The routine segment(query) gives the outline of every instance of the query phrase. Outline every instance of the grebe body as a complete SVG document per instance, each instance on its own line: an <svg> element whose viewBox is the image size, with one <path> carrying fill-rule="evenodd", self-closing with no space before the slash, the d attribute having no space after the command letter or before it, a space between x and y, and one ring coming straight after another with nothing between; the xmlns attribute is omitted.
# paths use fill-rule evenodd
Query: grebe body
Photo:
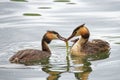
<svg viewBox="0 0 120 80"><path fill-rule="evenodd" d="M70 50L71 54L72 55L77 56L86 55L95 54L105 52L110 50L110 48L109 43L103 40L99 39L93 39L92 41L88 41L89 39L90 33L88 29L85 25L85 24L79 26L75 29L74 30L71 36L70 37L69 36L67 40L69 40L75 36L79 36L81 37L73 41L74 43L72 47L71 48L71 52Z"/></svg>
<svg viewBox="0 0 120 80"><path fill-rule="evenodd" d="M22 64L26 63L40 60L45 59L50 57L51 53L50 48L49 50L48 44L54 39L59 39L64 41L66 39L62 37L56 32L54 31L47 31L43 37L42 40L41 44L42 48L42 50L32 49L27 49L18 51L15 55L14 55L8 60L12 63L24 63Z"/></svg>

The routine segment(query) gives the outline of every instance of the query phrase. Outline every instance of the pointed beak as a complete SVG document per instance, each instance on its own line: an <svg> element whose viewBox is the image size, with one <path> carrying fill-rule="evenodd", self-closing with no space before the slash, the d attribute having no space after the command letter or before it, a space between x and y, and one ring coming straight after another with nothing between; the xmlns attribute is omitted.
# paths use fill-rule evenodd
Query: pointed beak
<svg viewBox="0 0 120 80"><path fill-rule="evenodd" d="M69 37L68 37L67 41L74 37L75 35L75 33L74 33Z"/></svg>
<svg viewBox="0 0 120 80"><path fill-rule="evenodd" d="M59 35L58 34L58 38L61 40L66 42L67 40L67 39Z"/></svg>

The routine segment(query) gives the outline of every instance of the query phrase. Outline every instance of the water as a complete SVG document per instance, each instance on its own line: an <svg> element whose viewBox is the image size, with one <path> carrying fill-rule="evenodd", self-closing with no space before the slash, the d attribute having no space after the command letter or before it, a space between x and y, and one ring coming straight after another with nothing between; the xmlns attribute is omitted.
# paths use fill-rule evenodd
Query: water
<svg viewBox="0 0 120 80"><path fill-rule="evenodd" d="M58 2L61 0L19 0L21 1L13 0L0 0L0 16L1 14L0 21L0 75L0 80L56 80L80 80L81 77L82 79L83 80L119 80L120 78L119 73L120 75L120 68L119 70L120 64L120 58L119 60L120 54L119 55L120 46L120 26L119 28L120 22L120 9L119 11L120 4L119 6L120 1L118 0L108 0L104 1L92 0L91 1L87 0L66 0L66 2ZM50 58L49 63L45 65L33 65L27 66L19 64L11 64L8 59L19 50L29 48L41 49L41 44L40 46L41 39L44 34L47 30L54 30L58 32L65 37L68 37L71 33L74 28L83 23L86 23L86 26L90 29L91 35L90 39L97 38L99 38L105 40L109 42L111 46L110 54L108 58L100 60L91 61L87 61L83 59L73 58L66 58L66 52L65 43L61 41L57 40L54 41L49 45L52 52L52 54ZM72 45L72 43L69 44Z"/></svg>

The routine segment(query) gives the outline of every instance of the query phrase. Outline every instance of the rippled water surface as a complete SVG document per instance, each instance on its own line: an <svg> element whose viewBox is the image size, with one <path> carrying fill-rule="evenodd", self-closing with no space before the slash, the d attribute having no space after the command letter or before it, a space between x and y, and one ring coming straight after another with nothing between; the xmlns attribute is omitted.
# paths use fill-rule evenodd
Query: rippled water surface
<svg viewBox="0 0 120 80"><path fill-rule="evenodd" d="M120 0L105 0L103 1L99 0L0 0L0 80L119 80L120 78L120 55L119 53L120 47ZM81 58L76 58L66 57L66 50L65 43L62 41L56 40L52 41L52 42L49 46L52 52L52 54L47 64L31 65L27 66L20 64L13 64L9 63L9 58L19 50L29 48L41 49L41 39L44 34L47 30L54 30L60 33L62 36L67 37L72 33L73 29L82 24L85 23L86 25L90 30L91 34L90 39L97 38L99 38L105 40L109 42L111 47L110 54L106 59L97 60L93 61L89 61ZM72 45L71 41L69 45Z"/></svg>

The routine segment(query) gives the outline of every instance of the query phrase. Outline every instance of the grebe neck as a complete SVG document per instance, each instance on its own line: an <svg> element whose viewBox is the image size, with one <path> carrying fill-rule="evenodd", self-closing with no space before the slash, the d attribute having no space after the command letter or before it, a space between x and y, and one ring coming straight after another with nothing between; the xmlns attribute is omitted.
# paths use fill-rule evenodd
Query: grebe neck
<svg viewBox="0 0 120 80"><path fill-rule="evenodd" d="M88 40L88 38L84 39L86 38L81 37L72 47L71 50L71 54L76 56L83 55L84 55L82 51L82 49Z"/></svg>
<svg viewBox="0 0 120 80"><path fill-rule="evenodd" d="M50 53L51 53L50 48L49 50L48 44L52 41L50 40L44 35L42 41L42 51L46 51Z"/></svg>
<svg viewBox="0 0 120 80"><path fill-rule="evenodd" d="M72 48L74 48L74 47L78 49L79 50L85 45L88 40L88 39L83 38L81 37L73 46Z"/></svg>

